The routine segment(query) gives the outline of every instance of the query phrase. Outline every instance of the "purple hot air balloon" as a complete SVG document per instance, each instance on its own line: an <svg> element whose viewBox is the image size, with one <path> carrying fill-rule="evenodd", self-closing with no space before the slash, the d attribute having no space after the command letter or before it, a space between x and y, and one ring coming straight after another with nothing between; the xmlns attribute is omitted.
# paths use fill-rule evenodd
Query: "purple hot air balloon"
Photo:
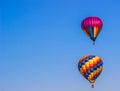
<svg viewBox="0 0 120 91"><path fill-rule="evenodd" d="M95 41L103 26L102 20L100 18L93 16L89 17L88 17L83 20L81 24L81 27L83 31L93 42L94 45L95 43Z"/></svg>

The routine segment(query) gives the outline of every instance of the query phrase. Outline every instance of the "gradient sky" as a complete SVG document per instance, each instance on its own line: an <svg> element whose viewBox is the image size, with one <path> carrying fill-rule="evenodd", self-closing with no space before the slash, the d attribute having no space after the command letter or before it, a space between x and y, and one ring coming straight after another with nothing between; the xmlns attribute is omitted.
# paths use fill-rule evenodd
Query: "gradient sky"
<svg viewBox="0 0 120 91"><path fill-rule="evenodd" d="M80 58L86 55L98 55L103 60L104 64L104 69L102 73L96 81L94 91L120 91L120 79L119 77L120 73L119 68L120 70L120 58L119 60L120 52L120 1L118 0L111 1L109 0L48 0L2 0L0 4L0 36L0 91L93 91L90 86L90 83L80 75L77 66L77 64ZM92 41L85 35L81 29L80 24L82 20L89 16L97 16L101 18L104 24L104 26L101 32L96 41L96 46L92 45Z"/></svg>

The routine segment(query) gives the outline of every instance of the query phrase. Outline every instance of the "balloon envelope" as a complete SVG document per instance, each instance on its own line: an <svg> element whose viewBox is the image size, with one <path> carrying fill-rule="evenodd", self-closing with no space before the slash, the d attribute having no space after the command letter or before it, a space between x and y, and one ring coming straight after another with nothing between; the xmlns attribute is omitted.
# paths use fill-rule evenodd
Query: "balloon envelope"
<svg viewBox="0 0 120 91"><path fill-rule="evenodd" d="M84 33L85 33L94 43L101 30L103 26L102 20L100 18L93 16L89 17L88 17L83 20L81 24L81 27Z"/></svg>
<svg viewBox="0 0 120 91"><path fill-rule="evenodd" d="M91 83L94 83L95 81L102 71L103 67L103 63L101 59L100 58L100 57L92 55L87 55L89 56L85 56L79 60L78 64L78 68L81 75L85 78Z"/></svg>

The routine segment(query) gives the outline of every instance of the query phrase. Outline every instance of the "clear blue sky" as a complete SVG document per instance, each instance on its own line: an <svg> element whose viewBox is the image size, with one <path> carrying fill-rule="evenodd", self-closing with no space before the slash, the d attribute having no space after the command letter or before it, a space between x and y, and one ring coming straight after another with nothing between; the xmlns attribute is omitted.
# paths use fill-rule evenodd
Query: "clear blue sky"
<svg viewBox="0 0 120 91"><path fill-rule="evenodd" d="M0 48L0 91L93 91L90 87L90 83L80 75L77 66L79 59L84 56L89 54L98 55L103 60L104 64L104 69L102 73L96 81L94 91L120 91L120 77L119 79L120 73L120 58L119 60L120 54L120 1L118 0L111 1L109 0L48 0L3 0L0 4ZM97 16L101 18L104 24L104 26L101 32L96 41L96 45L94 46L92 45L92 41L85 35L81 29L80 24L83 19L89 16Z"/></svg>

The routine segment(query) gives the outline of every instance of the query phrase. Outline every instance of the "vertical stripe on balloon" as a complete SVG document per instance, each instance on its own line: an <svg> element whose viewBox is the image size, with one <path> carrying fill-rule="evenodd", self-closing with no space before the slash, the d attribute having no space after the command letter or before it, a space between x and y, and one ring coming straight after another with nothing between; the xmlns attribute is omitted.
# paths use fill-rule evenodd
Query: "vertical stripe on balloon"
<svg viewBox="0 0 120 91"><path fill-rule="evenodd" d="M85 30L82 31L90 38L90 34L89 31Z"/></svg>

